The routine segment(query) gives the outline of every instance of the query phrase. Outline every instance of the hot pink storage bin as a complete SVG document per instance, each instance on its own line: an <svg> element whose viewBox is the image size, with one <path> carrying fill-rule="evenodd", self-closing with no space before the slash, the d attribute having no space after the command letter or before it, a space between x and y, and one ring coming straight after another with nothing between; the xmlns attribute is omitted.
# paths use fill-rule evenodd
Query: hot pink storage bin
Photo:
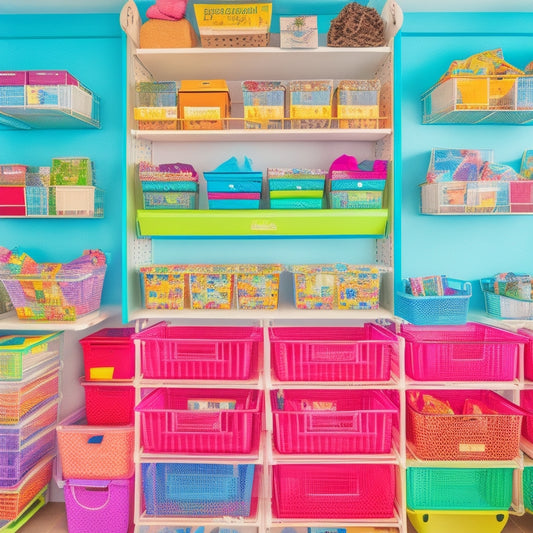
<svg viewBox="0 0 533 533"><path fill-rule="evenodd" d="M247 380L257 374L259 346L263 338L262 328L255 327L170 326L163 321L132 336L135 342L140 344L141 370L144 378L200 379L213 380Z"/></svg>
<svg viewBox="0 0 533 533"><path fill-rule="evenodd" d="M79 85L79 81L67 71L45 70L47 71L28 71L27 85Z"/></svg>
<svg viewBox="0 0 533 533"><path fill-rule="evenodd" d="M133 379L135 372L135 356L134 345L131 337L135 332L135 328L105 328L79 340L83 350L85 377L88 381L97 380L114 380Z"/></svg>
<svg viewBox="0 0 533 533"><path fill-rule="evenodd" d="M271 390L271 400L273 419L273 432L276 449L281 453L340 454L366 453L371 454L390 453L392 444L392 432L393 424L397 424L398 409L381 391L351 390Z"/></svg>
<svg viewBox="0 0 533 533"><path fill-rule="evenodd" d="M522 434L529 442L533 443L533 390L530 389L520 391L520 402L521 406L525 411L526 413L524 417L522 428Z"/></svg>
<svg viewBox="0 0 533 533"><path fill-rule="evenodd" d="M232 389L175 389L161 388L153 391L142 400L136 408L141 417L141 440L145 452L216 453L248 453L258 444L261 431L263 392L258 390ZM215 408L212 402L229 402L235 402L233 408Z"/></svg>
<svg viewBox="0 0 533 533"><path fill-rule="evenodd" d="M518 364L527 340L524 336L497 328L477 323L467 323L463 325L440 325L421 326L402 324L400 333L405 339L405 370L407 375L413 379L423 381L511 381L518 377Z"/></svg>
<svg viewBox="0 0 533 533"><path fill-rule="evenodd" d="M107 480L82 480L72 479L65 482L64 492L68 529L69 533L127 533L132 523L133 513L134 476L129 479Z"/></svg>
<svg viewBox="0 0 533 533"><path fill-rule="evenodd" d="M273 476L273 487L272 504L274 517L281 518L319 519L373 519L392 518L394 514L394 505L396 486L396 466L391 464L278 464L272 466Z"/></svg>
<svg viewBox="0 0 533 533"><path fill-rule="evenodd" d="M105 381L84 381L82 379L81 383L84 388L86 402L85 403L87 421L89 425L102 425L117 426L133 424L134 420L135 394L135 389L132 382Z"/></svg>
<svg viewBox="0 0 533 533"><path fill-rule="evenodd" d="M397 360L399 349L399 340L392 332L378 325L367 323L362 327L279 327L269 329L273 369L278 380L290 381L389 381L391 377L391 360Z"/></svg>
<svg viewBox="0 0 533 533"><path fill-rule="evenodd" d="M533 380L533 329L523 328L518 330L517 334L518 333L526 337L527 341L525 345L524 354L524 374L525 378L529 380Z"/></svg>
<svg viewBox="0 0 533 533"><path fill-rule="evenodd" d="M28 74L27 71L0 71L0 86L22 86L27 84L27 78Z"/></svg>

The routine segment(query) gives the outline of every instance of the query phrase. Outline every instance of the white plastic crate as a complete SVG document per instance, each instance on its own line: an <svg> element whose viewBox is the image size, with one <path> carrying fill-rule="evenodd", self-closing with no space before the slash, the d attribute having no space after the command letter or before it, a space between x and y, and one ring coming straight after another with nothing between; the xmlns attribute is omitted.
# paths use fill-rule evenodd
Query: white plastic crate
<svg viewBox="0 0 533 533"><path fill-rule="evenodd" d="M103 190L90 186L56 186L50 187L49 200L50 208L49 215L81 217L103 217Z"/></svg>

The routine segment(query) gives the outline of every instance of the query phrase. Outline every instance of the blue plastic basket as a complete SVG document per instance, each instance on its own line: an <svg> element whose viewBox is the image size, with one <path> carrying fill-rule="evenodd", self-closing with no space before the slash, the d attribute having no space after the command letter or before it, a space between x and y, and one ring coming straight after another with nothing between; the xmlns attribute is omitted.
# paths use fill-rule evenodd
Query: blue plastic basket
<svg viewBox="0 0 533 533"><path fill-rule="evenodd" d="M433 296L417 297L407 293L408 281L403 279L403 292L396 292L395 311L395 315L400 317L415 325L457 325L466 323L469 304L472 293L471 283L455 279L448 278L448 286L453 292L453 294L442 296Z"/></svg>
<svg viewBox="0 0 533 533"><path fill-rule="evenodd" d="M210 192L228 193L251 192L260 193L262 189L262 181L254 180L219 180L215 181L207 181L207 191Z"/></svg>
<svg viewBox="0 0 533 533"><path fill-rule="evenodd" d="M521 300L494 293L494 282L493 278L483 278L480 281L484 297L486 311L488 315L498 319L520 319L524 320L533 319L533 300Z"/></svg>
<svg viewBox="0 0 533 533"><path fill-rule="evenodd" d="M147 515L168 516L240 516L245 517L250 516L255 465L178 463L143 463L142 468L142 481Z"/></svg>

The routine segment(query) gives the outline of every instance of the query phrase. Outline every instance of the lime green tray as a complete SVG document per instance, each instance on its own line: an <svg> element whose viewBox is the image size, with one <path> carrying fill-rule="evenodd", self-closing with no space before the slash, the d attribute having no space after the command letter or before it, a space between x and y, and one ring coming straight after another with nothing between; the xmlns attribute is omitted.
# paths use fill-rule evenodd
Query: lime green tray
<svg viewBox="0 0 533 533"><path fill-rule="evenodd" d="M138 232L140 236L271 236L366 236L381 237L385 235L388 218L388 209L319 209L315 210L137 210Z"/></svg>

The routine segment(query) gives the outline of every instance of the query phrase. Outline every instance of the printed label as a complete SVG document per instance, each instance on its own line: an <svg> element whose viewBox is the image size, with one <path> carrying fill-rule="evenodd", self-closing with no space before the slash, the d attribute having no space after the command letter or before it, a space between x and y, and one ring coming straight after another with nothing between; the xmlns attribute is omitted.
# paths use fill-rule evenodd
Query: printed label
<svg viewBox="0 0 533 533"><path fill-rule="evenodd" d="M191 120L216 120L221 118L221 111L219 107L198 107L184 106L184 116L183 118Z"/></svg>
<svg viewBox="0 0 533 533"><path fill-rule="evenodd" d="M459 446L459 451L462 452L485 452L486 447L485 444L460 443Z"/></svg>

